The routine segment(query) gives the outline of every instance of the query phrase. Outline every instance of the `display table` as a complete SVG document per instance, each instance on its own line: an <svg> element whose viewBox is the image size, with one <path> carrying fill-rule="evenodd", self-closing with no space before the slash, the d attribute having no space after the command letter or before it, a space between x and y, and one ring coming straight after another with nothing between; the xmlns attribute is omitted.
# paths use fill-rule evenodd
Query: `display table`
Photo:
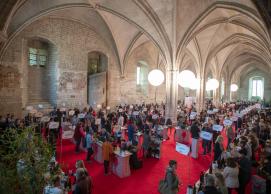
<svg viewBox="0 0 271 194"><path fill-rule="evenodd" d="M174 128L176 129L175 136L175 141L179 143L188 144L189 144L190 140L190 134L189 130L183 129L179 127Z"/></svg>
<svg viewBox="0 0 271 194"><path fill-rule="evenodd" d="M95 147L94 158L98 163L103 163L102 148L102 146L103 142L99 141L95 143L96 149Z"/></svg>
<svg viewBox="0 0 271 194"><path fill-rule="evenodd" d="M120 150L115 150L114 153L117 159L116 163L114 163L112 167L113 169L113 173L117 175L118 177L122 178L130 176L131 173L130 168L129 160L131 153L127 151L120 152Z"/></svg>

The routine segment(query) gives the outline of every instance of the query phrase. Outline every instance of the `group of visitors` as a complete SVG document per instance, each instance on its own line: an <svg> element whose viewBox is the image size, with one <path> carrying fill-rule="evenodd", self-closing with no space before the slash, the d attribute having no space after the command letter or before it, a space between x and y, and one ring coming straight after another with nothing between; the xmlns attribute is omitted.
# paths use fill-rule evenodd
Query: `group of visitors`
<svg viewBox="0 0 271 194"><path fill-rule="evenodd" d="M205 194L212 193L230 194L234 189L240 194L245 193L246 186L251 182L252 171L261 177L266 181L266 193L271 193L270 189L271 173L271 144L270 140L271 118L271 114L270 109L254 109L234 120L231 125L224 126L223 120L232 118L234 114L254 104L249 102L240 102L238 103L225 104L217 109L211 104L206 105L208 109L199 113L195 117L191 117L191 113L195 111L195 105L188 108L183 104L179 104L178 109L177 126L183 129L189 129L192 140L191 146L192 150L191 156L198 159L198 151L197 146L200 141L202 142L203 151L202 155L213 154L213 164L208 173L201 177L201 179L198 191ZM95 141L102 141L102 151L105 176L111 173L110 165L114 160L114 156L113 151L118 148L122 150L128 150L133 154L130 158L131 167L137 168L139 160L137 152L142 148L143 154L146 158L159 153L159 145L164 138L163 134L164 127L168 128L170 134L175 132L172 130L173 122L169 119L165 120L165 104L143 104L139 105L118 105L115 110L109 110L103 109L95 110L91 108L80 111L77 109L62 112L58 109L54 110L50 115L51 120L41 125L42 129L41 131L47 141L52 134L58 136L61 131L65 130L65 123L70 123L74 131L75 152L80 153L83 146L87 151L85 161L90 162L93 154L96 150ZM10 127L15 128L22 128L40 120L29 113L23 120L15 119L13 115L7 115L5 118L0 116L0 128L3 130ZM176 173L177 161L172 160L169 163L164 180L167 184L166 191L160 193L177 193L180 185L180 182ZM90 192L92 186L91 179L83 165L76 170L76 179L74 189L75 194ZM60 193L58 189L60 182L59 177L55 177L52 185L46 187L45 191L50 190L55 190L55 193ZM49 122L59 122L59 127L51 134L49 127ZM200 139L200 133L204 131L212 134L212 139ZM213 131L213 125L219 125L223 126L223 131ZM143 143L139 146L139 136L142 135ZM209 111L214 111L211 115Z"/></svg>

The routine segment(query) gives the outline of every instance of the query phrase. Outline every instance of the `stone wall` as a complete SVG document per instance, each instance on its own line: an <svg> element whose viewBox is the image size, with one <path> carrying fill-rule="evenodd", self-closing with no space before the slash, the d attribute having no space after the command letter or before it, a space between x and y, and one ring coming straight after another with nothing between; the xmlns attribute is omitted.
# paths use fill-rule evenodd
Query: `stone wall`
<svg viewBox="0 0 271 194"><path fill-rule="evenodd" d="M87 68L88 52L97 51L104 53L108 58L108 94L110 97L108 100L108 105L119 103L119 76L120 78L119 68L110 46L106 44L98 34L88 27L77 22L69 20L53 18L43 18L33 23L26 28L16 37L12 41L7 49L1 62L3 66L0 79L2 82L2 86L0 89L1 100L0 105L0 114L11 112L17 115L21 114L23 108L33 100L29 93L30 86L38 90L42 89L41 93L46 98L41 100L46 100L52 104L56 103L59 107L63 105L70 107L78 106L82 107L87 105ZM46 73L49 79L44 80L49 83L49 88L42 90L44 82L37 78L43 75L38 72L29 72L28 62L27 45L28 40L33 38L40 38L49 42L54 45L50 51L48 71ZM3 67L17 75L11 78L7 78L2 72ZM50 66L56 65L56 68L50 68ZM11 86L6 82L10 82L14 85ZM58 79L54 82L54 76ZM35 82L34 86L31 82Z"/></svg>
<svg viewBox="0 0 271 194"><path fill-rule="evenodd" d="M264 77L264 97L266 101L271 101L271 82L270 75L264 72L260 71L255 71L243 77L241 77L240 83L240 87L238 90L237 95L238 99L245 100L249 99L248 98L249 86L249 80L251 77L258 76Z"/></svg>
<svg viewBox="0 0 271 194"><path fill-rule="evenodd" d="M137 63L143 63L149 67L147 67L149 72L152 70L157 68L159 50L149 41L144 43L135 49L128 58L127 63L125 68L125 72L124 76L121 80L121 93L120 91L121 99L122 103L142 103L143 101L147 103L150 102L152 103L155 102L155 94L157 103L165 102L166 95L166 91L165 82L161 85L156 88L148 83L147 84L147 93L142 88L141 90L137 88L136 78L137 72ZM164 73L165 76L165 67L161 63L160 68Z"/></svg>

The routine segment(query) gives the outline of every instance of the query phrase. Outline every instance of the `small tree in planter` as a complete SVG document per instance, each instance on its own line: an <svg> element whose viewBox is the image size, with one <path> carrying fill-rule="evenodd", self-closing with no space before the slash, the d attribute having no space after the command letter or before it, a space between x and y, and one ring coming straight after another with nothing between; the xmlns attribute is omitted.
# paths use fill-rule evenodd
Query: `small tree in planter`
<svg viewBox="0 0 271 194"><path fill-rule="evenodd" d="M42 189L46 183L44 176L47 171L48 173L48 165L51 159L53 154L51 146L43 141L41 137L35 133L33 128L26 128L21 130L15 129L7 129L0 137L0 156L1 154L0 163L0 193L7 193L38 194L42 193Z"/></svg>

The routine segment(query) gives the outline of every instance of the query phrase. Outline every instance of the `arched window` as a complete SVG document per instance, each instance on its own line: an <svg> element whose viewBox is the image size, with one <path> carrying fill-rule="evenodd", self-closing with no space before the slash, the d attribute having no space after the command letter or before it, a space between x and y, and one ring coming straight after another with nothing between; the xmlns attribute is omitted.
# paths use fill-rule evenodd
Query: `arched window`
<svg viewBox="0 0 271 194"><path fill-rule="evenodd" d="M253 99L257 100L259 99L263 99L264 89L264 78L262 77L252 77L251 79L250 77L249 84L249 98L253 100Z"/></svg>
<svg viewBox="0 0 271 194"><path fill-rule="evenodd" d="M140 92L146 95L147 95L148 85L148 67L147 63L143 61L139 61L136 67L136 84L137 92Z"/></svg>
<svg viewBox="0 0 271 194"><path fill-rule="evenodd" d="M32 40L28 42L28 46L29 64L31 66L39 66L43 67L47 64L48 58L48 50L49 46L48 43L38 40Z"/></svg>

